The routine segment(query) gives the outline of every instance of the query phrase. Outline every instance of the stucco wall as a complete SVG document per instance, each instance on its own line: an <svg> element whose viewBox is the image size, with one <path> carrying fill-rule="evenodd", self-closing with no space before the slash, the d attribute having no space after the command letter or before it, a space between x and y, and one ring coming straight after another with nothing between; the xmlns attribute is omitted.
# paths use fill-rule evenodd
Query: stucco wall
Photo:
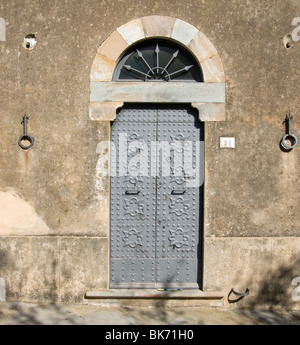
<svg viewBox="0 0 300 345"><path fill-rule="evenodd" d="M0 91L1 97L0 120L0 276L6 281L7 297L28 300L43 300L82 301L84 289L104 289L108 287L109 211L106 197L109 190L109 177L99 177L99 163L107 167L108 162L101 160L105 152L100 143L109 138L109 122L91 121L89 114L90 76L92 65L100 44L120 26L134 19L150 15L162 15L181 19L198 28L213 44L222 60L226 79L226 121L205 123L205 154L204 289L211 291L228 291L232 287L242 290L249 286L253 303L264 301L273 304L280 291L290 297L292 279L300 274L298 249L300 225L299 198L299 145L290 152L283 152L278 144L285 133L283 122L288 111L294 115L292 126L294 134L299 135L300 115L299 106L300 42L293 42L289 50L284 46L283 37L293 31L292 18L300 16L298 1L200 1L188 0L183 4L169 0L161 2L152 0L142 1L37 1L5 0L0 3L0 16L6 21L5 41L0 41ZM24 152L18 145L18 139L23 130L21 123L25 110L29 116L28 131L35 139L34 147ZM219 136L236 137L236 149L219 149ZM37 46L29 52L22 48L23 37L28 34L36 34ZM296 309L299 305L288 297L279 301ZM284 274L283 282L275 284L281 270Z"/></svg>

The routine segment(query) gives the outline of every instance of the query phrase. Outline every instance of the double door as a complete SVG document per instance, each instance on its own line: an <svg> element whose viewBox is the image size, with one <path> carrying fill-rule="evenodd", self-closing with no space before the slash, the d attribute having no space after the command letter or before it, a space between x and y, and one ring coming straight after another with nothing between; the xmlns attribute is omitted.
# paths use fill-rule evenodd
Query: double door
<svg viewBox="0 0 300 345"><path fill-rule="evenodd" d="M119 113L111 129L111 187L110 288L197 288L201 285L202 257L201 225L202 219L203 151L203 126L198 119L197 112L189 106L181 105L172 106L168 105L126 105Z"/></svg>

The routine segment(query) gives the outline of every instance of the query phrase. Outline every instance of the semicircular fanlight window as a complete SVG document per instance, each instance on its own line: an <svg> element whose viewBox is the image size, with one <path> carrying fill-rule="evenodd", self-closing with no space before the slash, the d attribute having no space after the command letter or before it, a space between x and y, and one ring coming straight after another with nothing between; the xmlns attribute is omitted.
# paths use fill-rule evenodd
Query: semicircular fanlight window
<svg viewBox="0 0 300 345"><path fill-rule="evenodd" d="M121 59L115 70L114 77L114 81L161 81L159 82L186 81L203 82L202 72L195 58L184 48L173 43L162 40L148 40L131 47L124 55Z"/></svg>

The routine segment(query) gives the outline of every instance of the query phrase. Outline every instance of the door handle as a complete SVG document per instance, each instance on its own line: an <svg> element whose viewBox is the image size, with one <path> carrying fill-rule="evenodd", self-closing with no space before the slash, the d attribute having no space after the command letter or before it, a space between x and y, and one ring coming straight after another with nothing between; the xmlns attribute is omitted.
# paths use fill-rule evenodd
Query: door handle
<svg viewBox="0 0 300 345"><path fill-rule="evenodd" d="M183 195L185 192L185 190L172 190L171 193L173 195Z"/></svg>
<svg viewBox="0 0 300 345"><path fill-rule="evenodd" d="M138 195L140 192L141 191L125 191L125 195Z"/></svg>

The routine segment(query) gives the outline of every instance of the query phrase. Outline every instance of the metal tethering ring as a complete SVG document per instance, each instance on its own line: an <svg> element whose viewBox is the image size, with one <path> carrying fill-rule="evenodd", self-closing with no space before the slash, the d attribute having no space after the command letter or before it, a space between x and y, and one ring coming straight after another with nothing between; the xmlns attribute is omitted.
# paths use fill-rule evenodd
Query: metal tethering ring
<svg viewBox="0 0 300 345"><path fill-rule="evenodd" d="M229 293L227 298L229 303L235 303L239 301L250 294L250 292L248 288L247 287L244 293L239 293L237 292L232 288ZM237 296L239 297L234 300L232 300L229 298L232 293Z"/></svg>
<svg viewBox="0 0 300 345"><path fill-rule="evenodd" d="M281 143L284 148L290 150L294 148L297 145L298 141L297 137L293 134L286 134L282 139ZM288 141L291 142L291 145L288 145L287 143Z"/></svg>
<svg viewBox="0 0 300 345"><path fill-rule="evenodd" d="M25 135L21 135L19 139L18 144L22 149L26 150L32 147L34 143L34 139L31 135L27 134ZM22 141L28 141L29 143L29 145L26 145L22 144Z"/></svg>

